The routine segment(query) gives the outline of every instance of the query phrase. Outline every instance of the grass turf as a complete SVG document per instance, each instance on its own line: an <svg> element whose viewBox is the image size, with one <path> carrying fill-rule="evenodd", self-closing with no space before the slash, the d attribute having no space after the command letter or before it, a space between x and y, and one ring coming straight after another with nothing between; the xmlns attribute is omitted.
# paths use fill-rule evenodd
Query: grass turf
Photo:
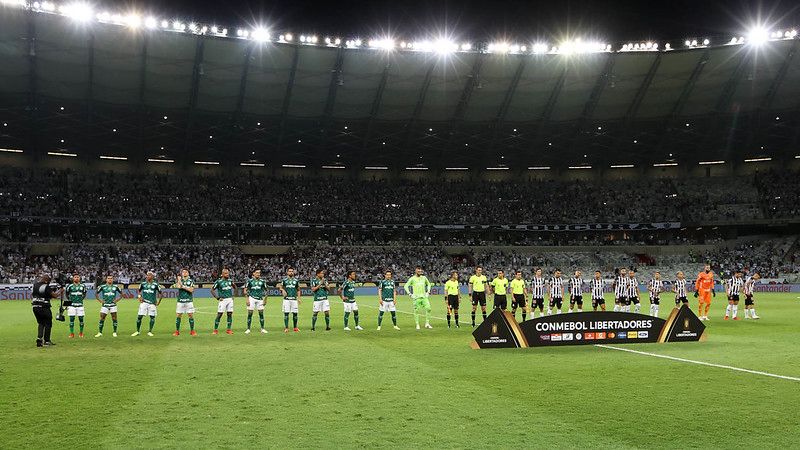
<svg viewBox="0 0 800 450"><path fill-rule="evenodd" d="M399 331L393 330L387 313L382 332L376 332L376 301L360 297L362 332L342 332L342 306L334 302L331 331L310 332L310 300L301 304L301 333L284 335L280 301L271 297L267 307L268 335L244 334L245 310L242 298L236 300L233 336L210 334L216 309L213 299L196 299L198 337L169 335L174 327L174 301L165 300L159 311L155 337L129 337L135 326L136 302L124 300L120 305L120 337L112 339L110 317L103 337L95 339L99 306L91 301L87 309L87 338L67 340L67 325L54 324L55 348L34 349L35 323L28 302L0 301L0 347L0 419L4 448L203 447L549 447L792 448L800 441L800 382L587 346L517 350L470 350L469 307L461 312L462 329L446 329L443 303L438 296L434 302L434 330L414 331L409 299L399 301ZM800 305L797 294L758 294L759 321L721 321L725 301L718 296L712 308L708 342L676 344L628 344L621 347L790 376L800 377L800 340L796 339ZM660 316L667 316L669 301L665 301Z"/></svg>

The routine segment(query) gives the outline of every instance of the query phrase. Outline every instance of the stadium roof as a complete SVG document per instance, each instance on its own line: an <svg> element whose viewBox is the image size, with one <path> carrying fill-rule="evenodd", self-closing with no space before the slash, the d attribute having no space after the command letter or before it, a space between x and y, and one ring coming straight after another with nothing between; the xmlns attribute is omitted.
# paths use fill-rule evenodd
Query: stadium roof
<svg viewBox="0 0 800 450"><path fill-rule="evenodd" d="M497 44L447 49L446 53L419 48L386 51L380 42L326 44L321 38L287 39L224 38L210 33L137 29L102 22L80 23L59 15L0 5L0 146L33 153L64 152L85 155L119 155L142 159L162 156L176 160L300 164L359 166L503 167L653 164L677 162L732 161L764 157L794 157L800 133L800 41L793 32L757 45L735 39L714 46L698 41L674 46L681 49L606 47L583 53L561 48L497 48Z"/></svg>

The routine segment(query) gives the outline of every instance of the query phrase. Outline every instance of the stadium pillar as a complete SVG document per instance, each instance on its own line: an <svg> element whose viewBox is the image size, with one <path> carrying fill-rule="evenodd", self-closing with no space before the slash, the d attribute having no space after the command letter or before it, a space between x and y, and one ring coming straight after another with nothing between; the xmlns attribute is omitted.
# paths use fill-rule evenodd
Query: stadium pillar
<svg viewBox="0 0 800 450"><path fill-rule="evenodd" d="M37 76L38 78L37 63L37 53L36 34L35 13L32 9L26 10L27 28L28 52L27 54L29 67L28 80L28 128L27 145L33 155L34 160L38 160L40 156L38 153L38 126L38 115L39 105Z"/></svg>

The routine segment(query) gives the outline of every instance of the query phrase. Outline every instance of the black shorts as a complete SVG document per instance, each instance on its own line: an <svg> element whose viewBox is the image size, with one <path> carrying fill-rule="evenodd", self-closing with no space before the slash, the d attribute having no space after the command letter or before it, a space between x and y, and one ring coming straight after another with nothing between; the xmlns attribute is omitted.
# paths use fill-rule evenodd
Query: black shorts
<svg viewBox="0 0 800 450"><path fill-rule="evenodd" d="M459 307L459 296L457 295L448 295L447 298L447 303L450 308L454 309L458 309Z"/></svg>
<svg viewBox="0 0 800 450"><path fill-rule="evenodd" d="M570 303L571 305L577 303L578 305L582 305L583 304L583 300L582 295L578 295L576 296L572 296L570 300Z"/></svg>
<svg viewBox="0 0 800 450"><path fill-rule="evenodd" d="M507 309L507 299L506 295L501 295L495 294L494 297L494 308L497 309L503 309L503 310Z"/></svg>
<svg viewBox="0 0 800 450"><path fill-rule="evenodd" d="M655 296L657 297L651 297L650 299L650 303L654 305L658 305L660 304L660 300L659 297Z"/></svg>
<svg viewBox="0 0 800 450"><path fill-rule="evenodd" d="M736 295L732 295L729 297L729 301L739 302L740 301L740 297L737 293Z"/></svg>
<svg viewBox="0 0 800 450"><path fill-rule="evenodd" d="M544 307L544 298L532 298L531 303L532 308L534 308L539 307L540 309Z"/></svg>
<svg viewBox="0 0 800 450"><path fill-rule="evenodd" d="M559 297L552 298L552 296L549 303L550 308L554 307L554 306L558 308L562 308L563 302L563 298Z"/></svg>
<svg viewBox="0 0 800 450"><path fill-rule="evenodd" d="M685 297L676 297L675 302L676 305L684 304L688 304L688 299Z"/></svg>
<svg viewBox="0 0 800 450"><path fill-rule="evenodd" d="M745 304L746 306L750 306L754 305L754 302L752 294L750 295L746 295L745 298Z"/></svg>
<svg viewBox="0 0 800 450"><path fill-rule="evenodd" d="M638 296L630 296L626 298L627 300L626 305L630 305L632 302L635 306L636 305L640 303Z"/></svg>
<svg viewBox="0 0 800 450"><path fill-rule="evenodd" d="M472 305L475 306L475 305L486 306L486 298L485 291L481 292L477 292L473 291L472 296Z"/></svg>
<svg viewBox="0 0 800 450"><path fill-rule="evenodd" d="M513 294L512 301L512 309L516 309L518 307L523 307L523 309L526 305L526 302L525 295L523 294Z"/></svg>
<svg viewBox="0 0 800 450"><path fill-rule="evenodd" d="M616 297L615 299L615 303L618 304L622 305L626 304L627 300L626 297Z"/></svg>
<svg viewBox="0 0 800 450"><path fill-rule="evenodd" d="M603 298L592 298L592 305L593 307L597 307L599 305L605 305L605 299Z"/></svg>

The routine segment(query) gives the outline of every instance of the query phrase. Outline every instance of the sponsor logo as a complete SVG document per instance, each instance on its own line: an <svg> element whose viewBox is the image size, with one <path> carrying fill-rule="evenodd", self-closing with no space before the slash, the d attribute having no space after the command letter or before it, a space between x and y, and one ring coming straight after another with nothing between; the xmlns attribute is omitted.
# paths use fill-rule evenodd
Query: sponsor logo
<svg viewBox="0 0 800 450"><path fill-rule="evenodd" d="M544 334L546 335L541 335L539 336L540 340L545 341L550 341L550 335L548 334Z"/></svg>
<svg viewBox="0 0 800 450"><path fill-rule="evenodd" d="M631 339L635 339L638 337L638 333L635 331L631 331L627 332L627 338Z"/></svg>
<svg viewBox="0 0 800 450"><path fill-rule="evenodd" d="M625 339L627 336L626 332L618 332L617 335L618 338L621 339Z"/></svg>
<svg viewBox="0 0 800 450"><path fill-rule="evenodd" d="M581 333L577 333L575 336L576 341L577 340L581 340L583 337Z"/></svg>
<svg viewBox="0 0 800 450"><path fill-rule="evenodd" d="M638 334L638 338L648 338L649 336L649 332L647 331L639 331Z"/></svg>
<svg viewBox="0 0 800 450"><path fill-rule="evenodd" d="M498 333L498 325L496 322L491 324L491 334L493 335L497 335Z"/></svg>
<svg viewBox="0 0 800 450"><path fill-rule="evenodd" d="M553 341L562 341L562 335L560 334L551 334L550 336L550 340Z"/></svg>
<svg viewBox="0 0 800 450"><path fill-rule="evenodd" d="M684 318L683 325L684 330L688 330L690 325L690 323L689 318Z"/></svg>
<svg viewBox="0 0 800 450"><path fill-rule="evenodd" d="M592 340L596 339L596 334L594 333L586 333L585 335L585 339L588 340ZM598 337L598 339L602 339L600 338ZM596 333L599 334L601 333Z"/></svg>
<svg viewBox="0 0 800 450"><path fill-rule="evenodd" d="M596 339L605 339L606 337L606 333L604 332L598 332L594 334Z"/></svg>
<svg viewBox="0 0 800 450"><path fill-rule="evenodd" d="M572 341L573 339L573 333L563 333L562 336L562 340L565 341Z"/></svg>

